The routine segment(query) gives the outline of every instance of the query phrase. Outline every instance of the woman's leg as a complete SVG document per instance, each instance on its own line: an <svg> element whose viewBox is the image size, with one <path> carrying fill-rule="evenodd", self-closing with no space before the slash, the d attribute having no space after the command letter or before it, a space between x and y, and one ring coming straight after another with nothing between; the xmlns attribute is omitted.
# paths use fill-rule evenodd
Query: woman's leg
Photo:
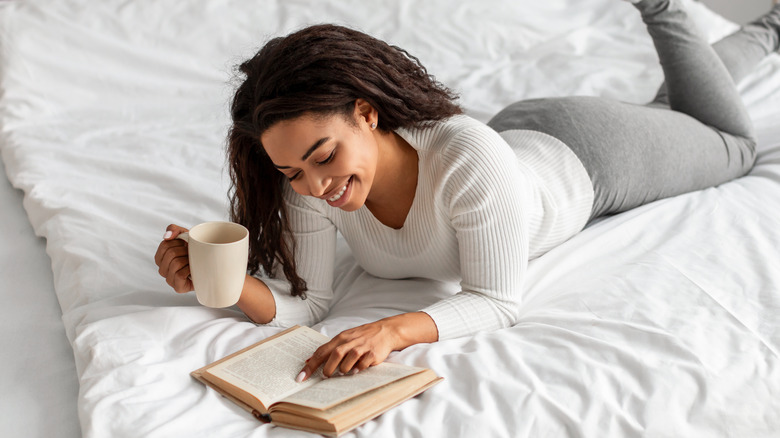
<svg viewBox="0 0 780 438"><path fill-rule="evenodd" d="M734 83L738 84L741 80L753 71L753 67L767 55L777 50L780 46L780 4L774 7L770 12L756 20L743 26L740 30L723 38L711 46L729 73ZM668 94L665 82L659 89L658 94L653 102L669 104Z"/></svg>
<svg viewBox="0 0 780 438"><path fill-rule="evenodd" d="M733 80L727 68L714 50L699 33L678 0L642 0L633 5L639 10L655 46L664 75L668 104L672 110L688 114L703 123L724 132L743 137L753 137L752 124L742 102Z"/></svg>
<svg viewBox="0 0 780 438"><path fill-rule="evenodd" d="M693 25L674 0L642 0L636 6L641 12L656 45L668 84L669 107L658 102L640 106L591 97L574 97L523 101L509 106L494 117L488 124L499 132L511 129L532 129L550 134L566 143L582 161L593 183L595 194L593 217L627 210L654 200L717 185L745 174L752 167L755 157L752 127L729 72L749 72L761 57L747 57L727 67L718 59L718 54L695 33ZM753 37L741 36L730 37L734 42L730 50L739 50L742 44L754 44Z"/></svg>

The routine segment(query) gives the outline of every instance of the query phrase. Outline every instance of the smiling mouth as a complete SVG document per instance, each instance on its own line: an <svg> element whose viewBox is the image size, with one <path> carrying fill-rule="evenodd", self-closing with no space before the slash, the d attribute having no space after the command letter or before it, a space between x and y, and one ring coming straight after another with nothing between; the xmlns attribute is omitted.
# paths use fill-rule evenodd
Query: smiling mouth
<svg viewBox="0 0 780 438"><path fill-rule="evenodd" d="M335 202L337 201L343 196L347 189L351 181L351 177L350 177L344 186L340 189L338 193L327 199L330 202Z"/></svg>
<svg viewBox="0 0 780 438"><path fill-rule="evenodd" d="M343 195L347 188L347 184L336 194L332 197L327 199L330 200L328 201L334 202L341 198L342 194Z"/></svg>

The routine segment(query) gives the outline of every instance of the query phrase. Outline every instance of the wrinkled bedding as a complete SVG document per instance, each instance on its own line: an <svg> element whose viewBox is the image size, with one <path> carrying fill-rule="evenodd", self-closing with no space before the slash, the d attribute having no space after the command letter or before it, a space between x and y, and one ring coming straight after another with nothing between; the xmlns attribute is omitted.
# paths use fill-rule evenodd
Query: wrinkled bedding
<svg viewBox="0 0 780 438"><path fill-rule="evenodd" d="M180 2L172 1L38 1L0 3L0 148L9 181L24 192L24 206L35 234L45 237L65 330L73 349L79 381L78 413L85 437L253 436L302 436L306 434L262 424L190 377L189 372L280 330L252 324L235 308L217 310L199 306L193 294L175 295L157 273L152 257L168 223L190 225L227 217L227 182L224 151L234 67L270 38L312 23L334 22L355 27L409 50L442 82L459 92L467 114L484 121L505 105L522 98L578 94L642 102L650 99L663 78L651 43L637 14L627 3L613 0L367 2L350 0L330 3L296 0ZM759 162L748 176L721 186L657 202L598 222L530 264L519 322L513 327L472 337L412 347L392 355L390 360L434 369L445 382L348 434L363 437L426 436L709 436L770 437L780 432L780 231L780 56L772 55L739 85L759 135ZM357 324L422 307L457 290L457 285L415 279L387 281L363 273L342 243L337 256L336 300L326 319L314 327L329 336ZM737 27L696 2L686 1L697 24L712 42Z"/></svg>

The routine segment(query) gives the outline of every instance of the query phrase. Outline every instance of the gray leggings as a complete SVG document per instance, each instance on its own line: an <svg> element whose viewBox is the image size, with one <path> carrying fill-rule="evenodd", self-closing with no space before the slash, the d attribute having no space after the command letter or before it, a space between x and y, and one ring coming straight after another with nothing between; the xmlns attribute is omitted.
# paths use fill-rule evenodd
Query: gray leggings
<svg viewBox="0 0 780 438"><path fill-rule="evenodd" d="M766 55L778 49L780 28L780 5L775 6L770 13L711 46L696 32L694 25L676 0L643 0L636 5L654 42L666 80L653 101L646 105L636 105L595 97L570 97L535 99L514 103L497 114L488 124L498 132L514 129L531 129L552 135L567 144L582 162L591 179L595 194L591 218L624 211L655 200L717 185L746 174L752 168L756 154L752 124L735 86Z"/></svg>

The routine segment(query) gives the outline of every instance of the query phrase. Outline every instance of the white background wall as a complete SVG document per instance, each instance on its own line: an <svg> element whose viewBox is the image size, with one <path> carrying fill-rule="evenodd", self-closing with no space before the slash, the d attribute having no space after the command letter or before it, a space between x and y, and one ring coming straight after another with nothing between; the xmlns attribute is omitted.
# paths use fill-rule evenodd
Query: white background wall
<svg viewBox="0 0 780 438"><path fill-rule="evenodd" d="M772 0L699 0L714 11L731 20L740 24L746 23L768 11L772 4Z"/></svg>

